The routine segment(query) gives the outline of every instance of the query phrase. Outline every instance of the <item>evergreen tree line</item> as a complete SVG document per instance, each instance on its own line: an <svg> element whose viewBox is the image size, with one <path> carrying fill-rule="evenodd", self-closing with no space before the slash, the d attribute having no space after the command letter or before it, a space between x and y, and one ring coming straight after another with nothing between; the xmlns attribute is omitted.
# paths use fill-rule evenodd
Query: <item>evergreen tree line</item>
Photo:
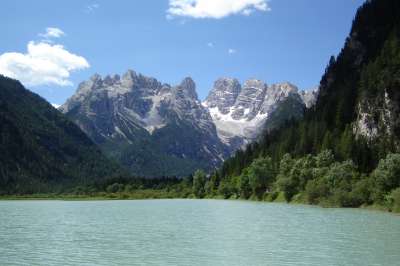
<svg viewBox="0 0 400 266"><path fill-rule="evenodd" d="M231 158L225 162L219 172L222 177L227 177L237 175L255 159L261 156L270 156L276 166L287 152L296 157L304 156L308 154L316 154L327 149L333 150L336 160L343 160L352 159L362 172L371 172L377 165L380 160L390 153L400 152L400 2L392 0L383 1L379 0L367 1L360 9L354 21L350 36L338 57L331 57L329 63L321 80L319 95L315 106L305 111L304 119L287 121L280 128L266 132L257 142L251 144L243 151L239 151ZM355 128L360 111L360 103L364 103L377 125L377 137L372 140L356 133ZM386 109L390 111L390 115L384 120L381 115ZM385 122L390 123L390 131L383 127ZM388 98L391 103L389 107L384 105Z"/></svg>
<svg viewBox="0 0 400 266"><path fill-rule="evenodd" d="M204 172L198 170L193 177L192 191L197 198L209 197L221 197L227 199L248 199L270 201L284 201L342 207L359 207L363 205L377 205L400 213L400 154L388 154L385 158L380 160L376 168L369 174L361 173L358 168L352 160L336 161L332 150L325 150L314 156L310 154L295 159L289 154L285 154L277 167L269 156L261 157L256 159L238 175L227 178L221 178L217 173L207 178Z"/></svg>
<svg viewBox="0 0 400 266"><path fill-rule="evenodd" d="M338 56L331 58L320 83L319 96L314 107L305 111L304 118L299 121L294 120L288 121L280 128L267 132L256 142L239 151L211 176L204 186L204 194L197 192L198 196L219 194L226 198L233 197L274 200L281 195L286 201L297 200L314 204L355 207L365 204L381 204L393 209L398 199L400 174L396 167L400 150L400 2L395 0L371 0L364 3L357 12L350 34ZM371 117L365 127L371 127L370 132L359 133L358 128L362 112Z"/></svg>

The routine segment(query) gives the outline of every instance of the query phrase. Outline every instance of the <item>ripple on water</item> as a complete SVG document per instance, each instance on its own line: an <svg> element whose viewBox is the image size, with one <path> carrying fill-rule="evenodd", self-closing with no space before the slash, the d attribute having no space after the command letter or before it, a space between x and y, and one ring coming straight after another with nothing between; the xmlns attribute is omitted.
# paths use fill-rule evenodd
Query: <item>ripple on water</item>
<svg viewBox="0 0 400 266"><path fill-rule="evenodd" d="M7 265L400 265L400 216L353 209L324 209L310 206L215 200L144 200L142 201L0 201L0 265Z"/></svg>

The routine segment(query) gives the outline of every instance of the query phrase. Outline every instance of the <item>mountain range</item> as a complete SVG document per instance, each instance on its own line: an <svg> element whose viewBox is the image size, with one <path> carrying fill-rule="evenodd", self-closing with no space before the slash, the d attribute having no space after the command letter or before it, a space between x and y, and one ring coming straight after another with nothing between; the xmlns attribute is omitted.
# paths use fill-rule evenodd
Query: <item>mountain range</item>
<svg viewBox="0 0 400 266"><path fill-rule="evenodd" d="M194 81L187 77L178 85L172 86L129 70L123 75L104 76L94 75L88 80L81 83L75 93L58 110L41 97L24 88L20 82L0 75L0 194L23 194L62 191L83 187L89 191L104 191L107 182L116 182L136 176L142 177L185 176L193 173L197 168L212 172L207 180L205 174L197 174L196 187L199 175L202 181L200 189L222 194L226 197L243 192L249 197L249 185L261 196L273 189L273 193L285 192L288 200L307 191L311 198L316 195L340 202L340 206L358 206L362 203L370 204L376 200L390 201L389 193L399 187L397 155L400 151L400 71L400 3L394 0L373 0L365 2L358 11L343 48L337 57L331 57L317 89L301 91L289 82L269 85L260 80L250 79L241 84L236 78L218 78L203 103L198 98Z"/></svg>
<svg viewBox="0 0 400 266"><path fill-rule="evenodd" d="M254 79L246 81L242 87L237 79L223 78L217 80L205 101L201 102L197 96L195 82L190 78L185 78L179 85L173 86L161 82L154 78L139 74L129 69L124 75L102 76L95 74L87 81L81 83L73 96L68 99L59 109L80 127L95 143L99 145L106 155L114 159L130 170L133 175L151 177L188 175L197 169L211 170L221 165L223 161L236 151L255 139L265 129L265 125L277 126L285 120L302 117L305 108L311 106L317 95L316 91L299 91L297 87L289 83L276 84L268 86L262 81Z"/></svg>
<svg viewBox="0 0 400 266"><path fill-rule="evenodd" d="M223 142L230 146L232 151L236 150L256 139L265 128L275 128L282 122L291 118L301 118L305 107L311 107L315 102L318 90L301 91L294 85L288 82L275 84L269 86L261 80L253 79L247 80L242 87L237 79L227 78L220 78L214 83L214 87L210 92L203 104L209 111L217 129L218 135ZM286 106L284 111L282 106Z"/></svg>

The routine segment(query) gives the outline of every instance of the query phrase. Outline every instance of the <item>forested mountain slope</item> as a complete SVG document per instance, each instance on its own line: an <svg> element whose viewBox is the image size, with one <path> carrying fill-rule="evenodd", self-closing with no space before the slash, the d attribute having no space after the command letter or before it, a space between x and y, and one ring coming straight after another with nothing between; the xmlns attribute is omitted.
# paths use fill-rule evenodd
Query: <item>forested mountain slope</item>
<svg viewBox="0 0 400 266"><path fill-rule="evenodd" d="M352 28L343 48L337 57L332 57L321 80L319 94L315 106L306 111L303 119L299 121L288 121L278 129L267 131L259 142L255 142L226 161L220 169L205 184L205 194L221 194L225 197L256 197L260 199L274 200L282 195L287 201L296 200L313 204L357 207L361 205L377 204L391 210L400 211L400 46L400 0L372 0L364 3L359 9L353 22Z"/></svg>
<svg viewBox="0 0 400 266"><path fill-rule="evenodd" d="M224 163L221 172L222 176L228 176L238 174L257 157L262 154L271 156L274 162L278 162L284 154L289 153L295 156L300 156L311 153L315 154L323 150L332 149L338 160L351 159L364 171L369 171L377 165L378 161L389 153L400 151L400 122L399 118L400 98L400 2L395 0L373 0L367 2L359 9L353 22L352 28L343 48L337 57L332 57L321 80L319 95L315 106L306 112L304 119L299 122L289 122L278 130L265 134L263 140L248 147L246 151L236 153L238 154Z"/></svg>
<svg viewBox="0 0 400 266"><path fill-rule="evenodd" d="M89 185L123 173L118 165L105 158L93 142L71 121L64 115L39 96L27 90L17 81L0 75L0 194L19 194L46 192L66 189L78 185Z"/></svg>

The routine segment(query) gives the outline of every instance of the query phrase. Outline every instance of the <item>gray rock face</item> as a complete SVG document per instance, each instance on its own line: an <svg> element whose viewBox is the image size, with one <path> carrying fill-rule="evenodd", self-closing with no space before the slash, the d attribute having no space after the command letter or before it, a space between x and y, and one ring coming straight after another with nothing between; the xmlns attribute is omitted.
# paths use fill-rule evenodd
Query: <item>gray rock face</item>
<svg viewBox="0 0 400 266"><path fill-rule="evenodd" d="M221 78L216 81L206 100L202 104L198 99L195 83L190 77L186 78L177 86L163 84L154 78L144 76L133 71L129 70L121 76L117 75L101 77L98 73L79 85L75 94L59 109L68 116L111 157L119 161L136 175L145 176L175 175L180 176L187 175L199 168L210 170L220 165L222 161L235 151L254 139L264 130L279 126L280 122L292 117L300 117L305 106L312 106L316 92L299 92L297 87L289 83L274 84L268 87L262 80L253 79L247 80L242 87L237 79L229 78Z"/></svg>
<svg viewBox="0 0 400 266"><path fill-rule="evenodd" d="M223 114L229 113L230 109L235 103L236 99L241 91L241 85L237 79L227 78L221 78L214 82L214 89L211 91L206 100L209 108L218 107L219 112Z"/></svg>
<svg viewBox="0 0 400 266"><path fill-rule="evenodd" d="M392 136L396 136L396 129L398 126L399 117L398 104L396 104L396 98L392 92L390 95L387 89L372 100L364 98L357 104L357 118L353 123L353 132L358 139L362 138L371 144L380 139L389 138ZM399 142L395 141L392 145L399 147Z"/></svg>
<svg viewBox="0 0 400 266"><path fill-rule="evenodd" d="M309 108L315 105L319 92L319 87L316 87L316 88L309 90L305 91L301 91L300 94L301 97L307 108Z"/></svg>
<svg viewBox="0 0 400 266"><path fill-rule="evenodd" d="M297 87L290 83L286 82L284 83L272 84L267 90L264 100L261 107L260 108L260 113L263 114L268 114L274 111L278 104L283 101L288 97L297 98L299 102L300 101L302 100L298 99L299 91Z"/></svg>
<svg viewBox="0 0 400 266"><path fill-rule="evenodd" d="M263 82L259 80L252 79L245 82L243 87L235 102L234 106L234 110L232 113L232 119L237 120L244 119L249 120L253 119L257 114L260 107L264 100L267 88L267 85Z"/></svg>
<svg viewBox="0 0 400 266"><path fill-rule="evenodd" d="M252 79L246 81L238 94L240 84L235 82L234 94L231 83L234 79L224 78L217 81L206 99L203 103L209 110L217 129L218 134L222 141L228 145L234 151L249 142L253 140L266 128L272 128L268 124L279 126L280 122L293 117L298 117L302 116L304 107L311 107L315 101L317 93L300 91L296 86L287 82L268 86L262 80ZM280 108L283 104L290 102L290 104L285 104L284 108ZM277 115L275 112L281 112Z"/></svg>
<svg viewBox="0 0 400 266"><path fill-rule="evenodd" d="M166 175L184 175L189 174L198 168L209 170L218 166L229 154L227 148L218 137L215 125L207 109L202 106L197 96L195 82L190 78L185 78L180 85L173 87L167 84L163 84L153 78L147 77L129 70L121 77L117 75L102 77L98 75L94 75L87 81L81 83L76 92L60 109L71 118L110 156L115 158L131 169L134 174L147 176ZM147 162L138 163L137 149L143 149L143 156L153 160L153 166L149 166Z"/></svg>

